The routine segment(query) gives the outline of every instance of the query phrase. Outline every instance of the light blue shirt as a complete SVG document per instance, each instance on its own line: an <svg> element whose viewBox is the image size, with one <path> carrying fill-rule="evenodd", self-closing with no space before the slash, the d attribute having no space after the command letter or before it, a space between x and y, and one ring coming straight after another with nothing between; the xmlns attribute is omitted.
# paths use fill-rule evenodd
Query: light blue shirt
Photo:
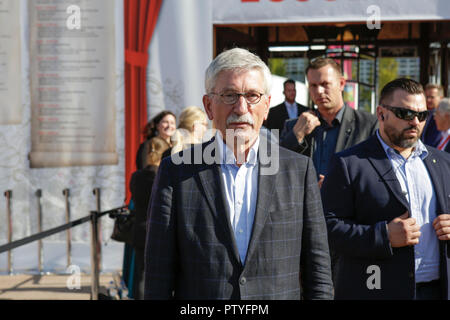
<svg viewBox="0 0 450 320"><path fill-rule="evenodd" d="M436 197L431 179L425 166L423 160L429 154L424 144L419 139L409 159L405 159L399 153L385 143L377 130L377 136L383 147L391 163L402 190L410 206L409 211L411 215L416 221L420 228L421 235L418 244L414 246L415 260L415 283L426 282L439 279L439 244L438 239L432 224L437 215L436 212Z"/></svg>
<svg viewBox="0 0 450 320"><path fill-rule="evenodd" d="M244 266L252 230L256 208L257 195L258 191L258 168L259 166L257 157L259 145L259 137L250 149L245 162L239 168L236 164L236 159L232 150L223 142L222 137L218 131L216 135L221 162L222 182L223 180L226 199L226 205L228 205L230 222L233 230L242 265Z"/></svg>
<svg viewBox="0 0 450 320"><path fill-rule="evenodd" d="M298 116L298 108L296 103L291 104L286 101L284 103L289 116L289 119L297 118Z"/></svg>

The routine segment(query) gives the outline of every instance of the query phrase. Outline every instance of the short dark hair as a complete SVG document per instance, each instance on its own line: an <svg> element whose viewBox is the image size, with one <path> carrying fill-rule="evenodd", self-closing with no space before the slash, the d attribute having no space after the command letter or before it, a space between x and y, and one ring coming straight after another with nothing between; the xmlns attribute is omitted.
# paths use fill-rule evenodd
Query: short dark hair
<svg viewBox="0 0 450 320"><path fill-rule="evenodd" d="M286 79L288 80L284 81L283 86L284 89L286 85L287 84L291 84L295 85L295 83L296 85L295 80L291 79Z"/></svg>
<svg viewBox="0 0 450 320"><path fill-rule="evenodd" d="M430 83L425 86L425 90L433 89L437 89L439 95L442 97L444 96L444 90L442 85L438 84L432 84Z"/></svg>
<svg viewBox="0 0 450 320"><path fill-rule="evenodd" d="M418 82L412 79L406 78L398 78L386 84L382 89L380 94L379 103L381 105L389 99L396 90L402 90L410 94L424 94L424 90L422 85Z"/></svg>
<svg viewBox="0 0 450 320"><path fill-rule="evenodd" d="M316 70L328 65L332 67L337 73L340 76L342 76L342 73L340 64L335 61L334 59L329 58L325 58L319 57L321 58L316 58L310 61L305 71L306 76L307 75L309 70L312 69Z"/></svg>

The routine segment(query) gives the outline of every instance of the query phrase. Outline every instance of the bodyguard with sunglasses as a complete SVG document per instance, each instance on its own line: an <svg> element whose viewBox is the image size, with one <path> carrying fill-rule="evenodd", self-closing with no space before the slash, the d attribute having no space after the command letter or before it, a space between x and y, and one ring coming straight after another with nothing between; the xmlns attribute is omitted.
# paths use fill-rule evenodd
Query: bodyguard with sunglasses
<svg viewBox="0 0 450 320"><path fill-rule="evenodd" d="M382 89L377 114L379 126L377 133L365 141L334 156L321 190L328 230L330 250L340 258L334 271L335 299L449 299L450 259L450 155L424 144L419 140L428 114L422 85L413 80L402 78L390 82Z"/></svg>

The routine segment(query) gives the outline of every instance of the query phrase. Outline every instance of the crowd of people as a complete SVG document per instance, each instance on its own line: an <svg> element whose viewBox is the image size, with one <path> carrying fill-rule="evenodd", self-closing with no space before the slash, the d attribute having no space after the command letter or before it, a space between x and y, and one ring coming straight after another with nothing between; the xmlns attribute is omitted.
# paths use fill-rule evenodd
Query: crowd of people
<svg viewBox="0 0 450 320"><path fill-rule="evenodd" d="M450 154L450 99L444 98L442 87L437 85L422 86L414 80L403 78L392 80L382 89L375 115L348 107L342 96L346 81L339 65L333 59L319 58L312 60L306 70L309 92L314 109L296 103L295 81L289 79L284 84L285 102L270 109L271 76L267 65L257 56L244 49L235 48L223 52L212 61L205 73L204 110L196 106L186 107L177 118L171 111L164 111L155 116L146 127L146 141L140 146L136 159L137 170L129 183L136 214L133 245L136 256L133 294L136 299L449 299L450 295ZM170 155L188 153L194 160L175 165ZM266 159L277 162L277 170L268 172ZM271 137L272 130L280 130L279 141ZM205 136L210 120L212 124L211 135ZM196 153L204 156L199 162Z"/></svg>

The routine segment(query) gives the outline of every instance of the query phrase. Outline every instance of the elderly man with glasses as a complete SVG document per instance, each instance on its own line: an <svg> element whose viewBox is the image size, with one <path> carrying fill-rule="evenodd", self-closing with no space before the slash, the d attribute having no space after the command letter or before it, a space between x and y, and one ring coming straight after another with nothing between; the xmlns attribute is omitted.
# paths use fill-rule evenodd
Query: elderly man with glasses
<svg viewBox="0 0 450 320"><path fill-rule="evenodd" d="M315 171L311 159L270 143L259 132L269 110L271 76L268 67L260 58L246 50L236 48L220 53L206 70L204 105L206 113L217 130L214 139L163 160L154 186L149 209L146 249L145 298L150 299L278 299L284 300L309 299L331 299L333 295L327 233ZM191 153L192 158L184 156Z"/></svg>
<svg viewBox="0 0 450 320"><path fill-rule="evenodd" d="M334 274L336 299L449 299L450 259L449 253L450 227L450 155L423 144L419 139L428 115L423 87L414 80L402 78L388 83L381 91L379 105L376 110L380 125L376 134L365 141L334 156L321 190L328 230L331 251L340 257Z"/></svg>

